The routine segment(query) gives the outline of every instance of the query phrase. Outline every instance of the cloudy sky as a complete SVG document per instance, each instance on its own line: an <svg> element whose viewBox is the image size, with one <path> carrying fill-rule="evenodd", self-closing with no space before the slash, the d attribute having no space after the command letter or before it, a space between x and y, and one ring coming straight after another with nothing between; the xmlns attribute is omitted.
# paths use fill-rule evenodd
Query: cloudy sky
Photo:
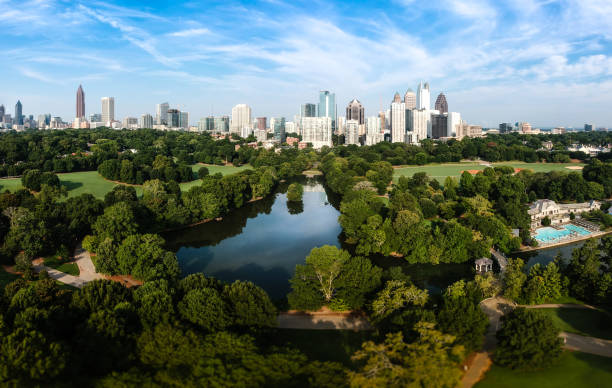
<svg viewBox="0 0 612 388"><path fill-rule="evenodd" d="M1 76L0 101L12 114L16 100L21 98L25 114L52 113L70 121L75 115L75 91L80 83L86 92L86 114L101 112L100 97L115 96L117 117L154 113L155 103L167 101L173 106L190 112L190 122L210 114L229 114L233 105L244 102L252 106L254 116L285 116L291 119L303 102L316 102L319 89L335 91L340 113L353 97L361 100L368 116L387 108L396 90L402 94L421 80L430 81L433 101L440 91L446 92L450 110L459 112L471 123L494 127L500 122L528 121L537 126L582 126L586 122L612 127L612 0L412 0L345 2L301 0L229 1L106 1L0 0Z"/></svg>

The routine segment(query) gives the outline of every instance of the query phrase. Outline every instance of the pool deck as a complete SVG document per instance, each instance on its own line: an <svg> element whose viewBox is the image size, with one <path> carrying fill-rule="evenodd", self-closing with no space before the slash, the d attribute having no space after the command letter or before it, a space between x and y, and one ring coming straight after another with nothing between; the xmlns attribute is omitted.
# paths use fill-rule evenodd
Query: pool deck
<svg viewBox="0 0 612 388"><path fill-rule="evenodd" d="M593 232L588 235L582 236L575 238L561 241L556 243L546 244L541 244L536 247L526 247L519 250L519 252L523 252L534 251L571 244L582 241L587 240L591 238L599 238L611 233L612 233L612 230L607 230L605 231Z"/></svg>

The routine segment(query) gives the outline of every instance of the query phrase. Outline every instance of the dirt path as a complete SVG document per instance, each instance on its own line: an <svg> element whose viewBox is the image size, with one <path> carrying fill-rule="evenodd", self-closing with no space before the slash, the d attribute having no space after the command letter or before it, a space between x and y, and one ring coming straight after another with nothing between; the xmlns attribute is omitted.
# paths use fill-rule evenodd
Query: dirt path
<svg viewBox="0 0 612 388"><path fill-rule="evenodd" d="M325 330L352 330L357 331L373 329L366 317L357 314L325 312L306 313L286 312L279 314L277 320L278 328L285 329L302 329Z"/></svg>

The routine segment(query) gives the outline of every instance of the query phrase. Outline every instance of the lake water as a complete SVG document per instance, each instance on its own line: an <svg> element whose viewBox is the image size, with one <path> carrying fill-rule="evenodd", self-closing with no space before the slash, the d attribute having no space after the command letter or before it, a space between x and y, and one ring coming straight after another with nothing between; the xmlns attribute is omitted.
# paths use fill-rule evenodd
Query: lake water
<svg viewBox="0 0 612 388"><path fill-rule="evenodd" d="M308 178L301 181L304 186L303 202L296 204L288 203L286 195L287 184L280 184L276 193L261 200L250 203L234 211L223 219L170 233L165 236L170 248L176 251L183 276L199 272L224 281L249 280L265 289L272 298L283 298L290 290L289 280L293 275L296 264L302 264L312 248L327 245L342 246L341 237L342 230L338 222L338 197L326 190L320 178ZM470 264L424 265L409 265L399 258L370 257L375 264L384 268L400 265L415 284L435 292L461 278L473 276Z"/></svg>

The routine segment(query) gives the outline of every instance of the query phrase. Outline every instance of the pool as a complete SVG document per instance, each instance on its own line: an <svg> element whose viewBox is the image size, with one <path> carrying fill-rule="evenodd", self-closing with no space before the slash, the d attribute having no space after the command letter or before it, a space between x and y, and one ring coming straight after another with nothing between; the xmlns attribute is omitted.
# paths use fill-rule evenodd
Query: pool
<svg viewBox="0 0 612 388"><path fill-rule="evenodd" d="M560 226L559 229L551 227L546 227L538 228L535 232L534 238L541 244L551 244L561 242L561 241L581 236L586 236L591 234L591 232L584 228L573 224L565 224L567 225Z"/></svg>

